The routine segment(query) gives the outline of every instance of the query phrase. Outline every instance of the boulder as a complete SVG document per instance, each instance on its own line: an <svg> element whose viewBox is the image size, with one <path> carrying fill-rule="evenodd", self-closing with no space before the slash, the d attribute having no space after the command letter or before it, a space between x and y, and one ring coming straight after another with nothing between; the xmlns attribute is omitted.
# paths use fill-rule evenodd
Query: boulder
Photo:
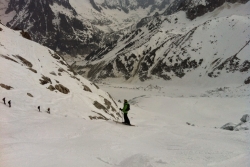
<svg viewBox="0 0 250 167"><path fill-rule="evenodd" d="M233 131L236 125L237 124L232 123L229 123L225 124L225 125L221 127L221 129Z"/></svg>
<svg viewBox="0 0 250 167"><path fill-rule="evenodd" d="M64 72L64 69L63 68L59 68L58 71L60 72Z"/></svg>
<svg viewBox="0 0 250 167"><path fill-rule="evenodd" d="M84 87L83 90L85 91L92 92L90 88L88 86L84 85L82 86Z"/></svg>
<svg viewBox="0 0 250 167"><path fill-rule="evenodd" d="M31 37L29 33L28 32L24 32L23 30L19 33L21 33L22 37L27 39L30 40L31 40Z"/></svg>
<svg viewBox="0 0 250 167"><path fill-rule="evenodd" d="M56 76L57 76L55 72L53 71L49 73L53 75Z"/></svg>
<svg viewBox="0 0 250 167"><path fill-rule="evenodd" d="M243 82L246 84L250 84L250 77L249 77Z"/></svg>
<svg viewBox="0 0 250 167"><path fill-rule="evenodd" d="M250 119L250 118L249 114L244 114L246 115L243 115L241 119L240 118L241 122L245 122L244 123L249 121Z"/></svg>
<svg viewBox="0 0 250 167"><path fill-rule="evenodd" d="M54 91L55 89L53 85L51 85L47 88L51 91Z"/></svg>

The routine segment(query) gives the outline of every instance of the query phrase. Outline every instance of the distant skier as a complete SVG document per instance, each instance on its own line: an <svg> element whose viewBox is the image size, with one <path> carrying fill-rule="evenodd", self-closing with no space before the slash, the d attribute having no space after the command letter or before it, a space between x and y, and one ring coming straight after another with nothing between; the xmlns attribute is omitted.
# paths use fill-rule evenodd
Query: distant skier
<svg viewBox="0 0 250 167"><path fill-rule="evenodd" d="M130 121L127 114L128 114L129 109L130 111L130 106L126 99L124 101L124 105L122 110L120 107L120 109L124 114L124 122L122 123L129 125L130 125Z"/></svg>
<svg viewBox="0 0 250 167"><path fill-rule="evenodd" d="M38 109L40 113L40 106L38 106Z"/></svg>
<svg viewBox="0 0 250 167"><path fill-rule="evenodd" d="M48 108L47 113L50 114L50 108Z"/></svg>
<svg viewBox="0 0 250 167"><path fill-rule="evenodd" d="M9 107L11 107L11 100L8 101Z"/></svg>
<svg viewBox="0 0 250 167"><path fill-rule="evenodd" d="M3 100L4 104L6 104L5 100L5 96L2 100Z"/></svg>

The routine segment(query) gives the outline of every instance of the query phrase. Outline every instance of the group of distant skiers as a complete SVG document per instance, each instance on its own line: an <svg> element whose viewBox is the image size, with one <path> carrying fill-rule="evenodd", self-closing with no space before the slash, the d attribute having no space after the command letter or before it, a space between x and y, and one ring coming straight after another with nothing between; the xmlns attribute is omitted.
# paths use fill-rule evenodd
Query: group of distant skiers
<svg viewBox="0 0 250 167"><path fill-rule="evenodd" d="M9 100L8 103L9 107L11 107L11 100ZM6 103L5 99L6 101L5 97L2 99L5 105L6 105Z"/></svg>
<svg viewBox="0 0 250 167"><path fill-rule="evenodd" d="M132 125L130 123L130 121L128 117L128 111L130 110L130 106L127 100L125 98L124 103L124 104L123 108L121 108L119 109L123 112L124 116L124 122L121 122L128 125ZM8 103L9 107L11 107L11 100L9 100ZM6 105L6 103L5 99L6 101L5 97L2 99L5 105ZM50 108L48 108L47 111L48 114L50 114ZM40 113L40 106L38 106L38 110Z"/></svg>
<svg viewBox="0 0 250 167"><path fill-rule="evenodd" d="M47 111L48 114L50 114L50 108L48 108ZM40 110L40 106L38 106L38 111L41 112Z"/></svg>
<svg viewBox="0 0 250 167"><path fill-rule="evenodd" d="M6 98L5 97L2 99L5 105L6 105ZM11 107L11 100L9 100L8 103L9 107ZM48 108L47 111L48 114L50 114L50 108ZM40 106L38 106L38 110L40 113Z"/></svg>

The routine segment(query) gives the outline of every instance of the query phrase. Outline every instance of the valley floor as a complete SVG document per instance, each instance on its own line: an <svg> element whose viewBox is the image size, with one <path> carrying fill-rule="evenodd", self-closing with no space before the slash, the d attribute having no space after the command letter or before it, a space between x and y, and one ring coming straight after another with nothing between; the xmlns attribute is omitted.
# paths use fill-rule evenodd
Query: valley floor
<svg viewBox="0 0 250 167"><path fill-rule="evenodd" d="M227 167L245 167L250 166L250 131L231 131L221 130L220 127L229 122L238 123L243 114L250 113L249 96L236 97L198 96L192 95L188 97L186 92L180 90L173 92L157 88L155 89L134 89L121 86L101 85L101 88L108 92L117 100L128 99L131 105L131 111L129 111L129 116L131 123L137 125L134 127L126 126L109 121L91 121L80 118L64 117L43 112L25 110L25 106L19 109L6 107L1 101L0 106L0 166L17 167L51 167L81 167L85 166L94 167L171 167L175 166L196 167L208 166ZM119 107L122 107L122 103L118 103Z"/></svg>

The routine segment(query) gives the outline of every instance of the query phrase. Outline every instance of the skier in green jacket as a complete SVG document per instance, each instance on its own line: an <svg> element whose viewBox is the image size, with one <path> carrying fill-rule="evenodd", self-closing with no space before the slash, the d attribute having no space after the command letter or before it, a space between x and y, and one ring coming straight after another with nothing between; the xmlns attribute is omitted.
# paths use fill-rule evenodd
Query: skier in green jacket
<svg viewBox="0 0 250 167"><path fill-rule="evenodd" d="M124 101L124 105L122 110L120 107L120 109L124 114L124 122L122 123L130 125L130 121L127 115L129 110L130 110L130 106L126 99Z"/></svg>

